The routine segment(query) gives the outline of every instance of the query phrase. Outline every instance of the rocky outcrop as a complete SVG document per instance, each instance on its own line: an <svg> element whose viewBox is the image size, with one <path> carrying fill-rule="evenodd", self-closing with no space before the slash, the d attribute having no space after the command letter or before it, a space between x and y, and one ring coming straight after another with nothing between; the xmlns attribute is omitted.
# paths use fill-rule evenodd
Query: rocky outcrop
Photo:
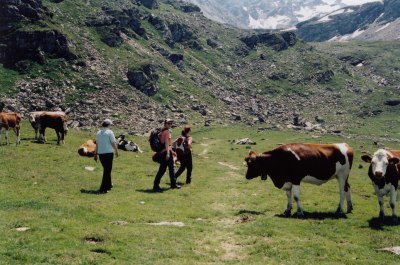
<svg viewBox="0 0 400 265"><path fill-rule="evenodd" d="M128 70L127 75L128 81L130 85L131 85L148 96L152 96L156 94L158 92L159 88L157 84L158 79L159 77L157 73L156 72L156 68L154 65L148 64L143 66L139 69L132 69Z"/></svg>
<svg viewBox="0 0 400 265"><path fill-rule="evenodd" d="M253 49L258 45L266 45L270 46L277 51L280 51L288 48L295 45L297 40L295 33L291 32L285 32L283 33L268 33L256 34L254 35L241 38L241 41L245 43L249 48Z"/></svg>
<svg viewBox="0 0 400 265"><path fill-rule="evenodd" d="M152 9L157 9L159 6L159 2L156 0L136 0L136 2L141 4L147 8Z"/></svg>
<svg viewBox="0 0 400 265"><path fill-rule="evenodd" d="M121 33L131 36L130 30L142 37L146 37L146 33L145 29L141 26L141 16L139 10L135 8L128 9L124 9L121 11L107 8L103 8L102 12L99 13L92 17L88 17L86 23L88 26L95 27L97 31L100 35L102 41L111 47L117 47L121 45L124 40Z"/></svg>
<svg viewBox="0 0 400 265"><path fill-rule="evenodd" d="M15 22L28 23L35 23L45 18L51 18L52 14L47 8L43 6L41 0L2 0L0 3L0 37L6 35L16 29L17 23Z"/></svg>
<svg viewBox="0 0 400 265"><path fill-rule="evenodd" d="M46 57L55 58L64 58L68 60L72 60L78 58L69 49L69 42L66 36L55 30L46 30L44 31L18 31L9 35L0 47L0 63L3 63L7 67L15 67L19 61L30 60L42 64L46 63Z"/></svg>
<svg viewBox="0 0 400 265"><path fill-rule="evenodd" d="M180 9L181 11L186 13L201 12L201 8L196 5L188 3L185 3L180 5Z"/></svg>
<svg viewBox="0 0 400 265"><path fill-rule="evenodd" d="M0 63L7 67L16 67L19 62L24 60L33 61L41 64L45 63L47 58L64 58L69 60L77 58L69 49L70 43L65 35L56 30L52 30L44 28L43 30L23 30L24 25L36 24L41 25L41 20L51 18L52 14L47 8L43 6L41 0L3 0L0 4Z"/></svg>
<svg viewBox="0 0 400 265"><path fill-rule="evenodd" d="M190 27L182 23L178 22L172 22L166 23L163 19L159 17L154 15L150 15L148 19L151 24L159 31L160 31L163 36L164 41L171 47L174 47L175 43L181 43L187 41L195 41L196 39L195 35L190 29ZM198 47L202 45L199 45L195 48L199 49L203 49Z"/></svg>

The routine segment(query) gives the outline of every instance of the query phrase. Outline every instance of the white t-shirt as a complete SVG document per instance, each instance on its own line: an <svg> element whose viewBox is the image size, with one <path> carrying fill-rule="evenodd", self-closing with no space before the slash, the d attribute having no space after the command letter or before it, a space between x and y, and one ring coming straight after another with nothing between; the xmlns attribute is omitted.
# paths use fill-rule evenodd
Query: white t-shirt
<svg viewBox="0 0 400 265"><path fill-rule="evenodd" d="M103 127L97 132L96 136L96 140L98 147L98 154L100 154L113 153L114 151L112 147L112 143L116 143L116 139L114 134L110 129Z"/></svg>

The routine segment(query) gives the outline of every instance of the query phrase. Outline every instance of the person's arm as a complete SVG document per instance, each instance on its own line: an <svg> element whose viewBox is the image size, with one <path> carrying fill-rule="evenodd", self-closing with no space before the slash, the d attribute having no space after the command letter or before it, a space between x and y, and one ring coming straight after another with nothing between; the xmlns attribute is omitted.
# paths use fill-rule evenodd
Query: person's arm
<svg viewBox="0 0 400 265"><path fill-rule="evenodd" d="M110 139L112 147L114 150L114 152L117 158L119 155L118 150L116 142L116 139L114 134L111 130L111 137Z"/></svg>
<svg viewBox="0 0 400 265"><path fill-rule="evenodd" d="M113 148L116 156L117 158L119 155L118 150L116 142L113 142L112 145Z"/></svg>
<svg viewBox="0 0 400 265"><path fill-rule="evenodd" d="M171 151L170 143L169 132L170 131L166 130L163 133L163 137L166 153L167 151L166 156L166 160L169 160Z"/></svg>
<svg viewBox="0 0 400 265"><path fill-rule="evenodd" d="M97 163L98 160L98 143L97 145L98 142L96 138L96 146L95 150L94 159Z"/></svg>
<svg viewBox="0 0 400 265"><path fill-rule="evenodd" d="M191 151L192 151L192 137L190 136L188 136L188 146Z"/></svg>

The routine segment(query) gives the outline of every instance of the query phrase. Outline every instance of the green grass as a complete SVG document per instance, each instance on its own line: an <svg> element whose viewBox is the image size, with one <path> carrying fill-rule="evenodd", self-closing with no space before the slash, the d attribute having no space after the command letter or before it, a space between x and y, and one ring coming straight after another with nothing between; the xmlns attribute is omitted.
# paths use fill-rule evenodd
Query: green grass
<svg viewBox="0 0 400 265"><path fill-rule="evenodd" d="M48 130L48 144L39 144L32 141L33 132L27 123L23 123L21 146L14 146L15 137L11 134L11 146L0 146L0 231L0 264L308 264L313 261L322 264L398 264L398 257L376 249L398 245L400 241L400 227L377 222L378 204L366 173L367 167L359 158L362 151L372 151L376 148L370 140L350 140L335 136L323 136L317 139L314 135L296 132L268 131L258 134L254 128L243 127L193 128L194 146L194 161L193 184L178 190L168 190L169 177L165 174L160 185L167 190L161 194L149 193L158 166L151 161L151 154L145 137L129 137L140 145L145 152L141 154L122 152L120 157L115 159L113 173L114 188L110 193L103 195L90 194L99 188L102 171L101 166L90 159L77 156L77 147L87 139L93 138L95 131L89 132L71 130L64 146L57 146L54 131ZM278 143L301 142L347 142L355 148L355 162L350 178L353 194L354 212L343 219L335 219L332 214L338 202L337 182L333 181L319 187L311 185L302 185L302 200L305 211L314 214L304 219L282 218L276 215L282 213L286 205L286 196L284 192L275 188L269 180L262 182L259 178L248 182L244 177L246 169L242 160L249 150L246 146L231 145L231 140L248 137L258 143L253 149L260 152L276 147ZM162 221L184 222L184 227L148 225ZM114 221L125 221L129 223L124 226L109 224ZM399 143L385 142L388 147L399 148ZM30 227L26 232L15 231L19 227ZM96 167L93 172L85 170L86 165ZM386 213L390 212L386 197L385 202ZM177 137L179 129L175 128L172 133ZM89 193L81 193L82 188Z"/></svg>

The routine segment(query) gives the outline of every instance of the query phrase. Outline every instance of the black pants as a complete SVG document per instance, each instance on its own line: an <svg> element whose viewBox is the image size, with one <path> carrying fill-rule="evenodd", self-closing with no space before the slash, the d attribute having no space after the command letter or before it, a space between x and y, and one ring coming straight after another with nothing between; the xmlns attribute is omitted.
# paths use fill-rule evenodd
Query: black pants
<svg viewBox="0 0 400 265"><path fill-rule="evenodd" d="M175 179L176 179L183 173L185 169L187 169L186 176L186 183L190 183L191 179L192 169L193 169L192 156L191 151L190 153L182 155L180 162L181 163L180 167L176 173L175 175Z"/></svg>
<svg viewBox="0 0 400 265"><path fill-rule="evenodd" d="M113 161L114 153L107 153L105 154L99 154L99 158L101 163L103 167L103 175L102 182L100 187L100 191L107 191L111 189L112 187L111 174Z"/></svg>
<svg viewBox="0 0 400 265"><path fill-rule="evenodd" d="M158 188L162 177L166 171L166 170L168 166L171 185L171 186L175 186L176 184L175 176L174 171L174 166L173 157L171 153L169 159L170 160L166 160L166 152L164 152L161 156L160 160L160 164L159 169L155 177L154 182L154 188Z"/></svg>

